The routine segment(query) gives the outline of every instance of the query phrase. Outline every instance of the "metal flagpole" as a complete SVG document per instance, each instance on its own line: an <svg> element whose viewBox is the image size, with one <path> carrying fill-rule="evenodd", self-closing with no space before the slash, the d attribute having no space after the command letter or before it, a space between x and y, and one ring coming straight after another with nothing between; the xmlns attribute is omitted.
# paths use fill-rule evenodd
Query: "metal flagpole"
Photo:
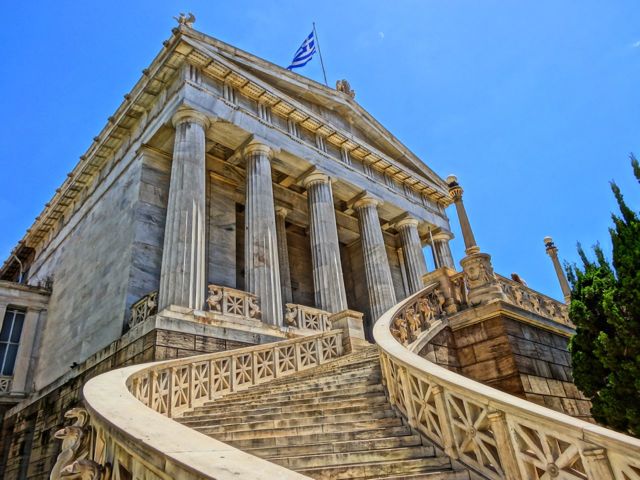
<svg viewBox="0 0 640 480"><path fill-rule="evenodd" d="M328 85L326 73L320 47L318 36L316 31L315 22L313 22L313 30L316 43L317 43L320 60L324 78L325 84L328 88Z"/></svg>

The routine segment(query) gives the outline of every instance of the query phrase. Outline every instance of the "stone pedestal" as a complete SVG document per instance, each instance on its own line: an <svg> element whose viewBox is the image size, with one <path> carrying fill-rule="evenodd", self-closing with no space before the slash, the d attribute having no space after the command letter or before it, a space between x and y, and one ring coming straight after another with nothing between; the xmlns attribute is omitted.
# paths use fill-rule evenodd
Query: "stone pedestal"
<svg viewBox="0 0 640 480"><path fill-rule="evenodd" d="M305 178L304 185L307 189L310 226L310 241L312 257L315 303L317 308L333 313L347 309L347 302L341 263L335 213L330 178L319 172L314 172Z"/></svg>
<svg viewBox="0 0 640 480"><path fill-rule="evenodd" d="M205 163L205 134L210 121L202 114L192 110L180 110L174 115L173 122L176 129L171 174L158 300L160 310L172 304L199 310L204 305L205 285L205 264L206 260L205 239L206 168Z"/></svg>
<svg viewBox="0 0 640 480"><path fill-rule="evenodd" d="M283 325L283 318L280 273L278 258L278 246L270 160L272 152L268 146L258 143L251 143L245 148L246 170L245 240L245 270L246 290L258 296L261 308L263 322L275 325Z"/></svg>
<svg viewBox="0 0 640 480"><path fill-rule="evenodd" d="M403 255L404 264L409 288L411 294L417 292L423 287L422 278L427 272L426 264L418 231L418 220L408 217L396 223L395 227L399 232Z"/></svg>
<svg viewBox="0 0 640 480"><path fill-rule="evenodd" d="M288 249L286 227L286 217L289 211L283 207L278 207L275 209L276 217L276 225L278 245L278 256L279 262L282 297L283 303L292 303L293 299Z"/></svg>
<svg viewBox="0 0 640 480"><path fill-rule="evenodd" d="M344 310L329 317L331 324L333 330L341 329L343 332L343 347L346 353L350 353L358 350L370 345L365 338L363 323L363 314L359 312L351 310Z"/></svg>
<svg viewBox="0 0 640 480"><path fill-rule="evenodd" d="M367 196L357 201L354 205L359 217L359 225L365 269L365 276L370 303L372 323L390 308L396 304L396 298L383 236L376 207L381 203L377 199Z"/></svg>

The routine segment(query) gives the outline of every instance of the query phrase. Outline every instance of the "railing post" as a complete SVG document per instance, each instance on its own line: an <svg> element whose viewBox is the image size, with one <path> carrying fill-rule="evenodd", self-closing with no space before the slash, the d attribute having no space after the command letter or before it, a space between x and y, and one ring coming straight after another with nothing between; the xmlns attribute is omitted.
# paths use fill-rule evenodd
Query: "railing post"
<svg viewBox="0 0 640 480"><path fill-rule="evenodd" d="M584 460L584 466L589 479L606 480L614 480L614 476L611 467L606 450L603 448L599 448L591 445L590 448L584 449L582 453Z"/></svg>
<svg viewBox="0 0 640 480"><path fill-rule="evenodd" d="M443 448L446 454L453 459L458 459L458 454L454 442L454 437L449 415L448 414L445 399L444 391L442 387L438 385L434 385L432 388L437 412L440 420L440 424L443 442Z"/></svg>
<svg viewBox="0 0 640 480"><path fill-rule="evenodd" d="M320 337L316 338L316 349L318 358L317 365L321 365L321 364L325 363L325 361L322 346L322 339L323 338Z"/></svg>
<svg viewBox="0 0 640 480"><path fill-rule="evenodd" d="M405 407L407 418L411 427L416 428L417 426L417 420L414 406L413 402L410 382L408 373L406 368L401 366L402 367L398 367L398 374L405 401Z"/></svg>
<svg viewBox="0 0 640 480"><path fill-rule="evenodd" d="M174 386L173 382L176 377L175 373L176 371L176 367L171 367L168 371L168 381L167 404L167 417L172 419L173 408Z"/></svg>
<svg viewBox="0 0 640 480"><path fill-rule="evenodd" d="M154 409L152 410L158 411L158 409L154 407L154 399L157 393L157 379L158 375L156 370L152 370L149 374L149 408ZM159 397L158 399L158 405L159 403Z"/></svg>
<svg viewBox="0 0 640 480"><path fill-rule="evenodd" d="M497 450L504 474L506 480L523 480L518 466L514 448L510 437L504 412L496 410L488 412L488 417L491 424L491 429L494 435Z"/></svg>
<svg viewBox="0 0 640 480"><path fill-rule="evenodd" d="M258 382L257 361L257 356L258 358L257 352L253 351L251 356L252 366L251 373L252 371L252 379L251 384L255 386Z"/></svg>
<svg viewBox="0 0 640 480"><path fill-rule="evenodd" d="M295 363L296 371L301 371L301 365L300 348L300 344L295 342L294 347L295 359Z"/></svg>
<svg viewBox="0 0 640 480"><path fill-rule="evenodd" d="M236 357L232 354L229 359L229 373L230 371L229 384L230 392L232 392L236 391L236 386L235 359Z"/></svg>
<svg viewBox="0 0 640 480"><path fill-rule="evenodd" d="M195 363L191 363L189 367L189 378L188 399L187 398L188 409L193 407L195 383Z"/></svg>

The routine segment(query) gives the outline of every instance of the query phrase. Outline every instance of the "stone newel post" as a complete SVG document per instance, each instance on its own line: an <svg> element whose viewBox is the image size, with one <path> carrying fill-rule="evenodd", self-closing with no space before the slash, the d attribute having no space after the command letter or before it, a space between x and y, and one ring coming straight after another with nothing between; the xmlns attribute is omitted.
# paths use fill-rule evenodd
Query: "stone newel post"
<svg viewBox="0 0 640 480"><path fill-rule="evenodd" d="M470 225L462 199L463 190L458 183L455 176L451 175L446 179L449 186L449 193L456 206L464 240L466 256L460 262L463 269L468 286L468 300L471 305L476 305L495 300L506 300L506 297L499 284L493 270L490 254L480 253L480 249L477 245Z"/></svg>
<svg viewBox="0 0 640 480"><path fill-rule="evenodd" d="M396 298L383 236L377 209L380 201L370 196L366 196L353 204L359 216L359 224L365 270L365 274L371 310L372 322L378 319L383 313L396 304Z"/></svg>
<svg viewBox="0 0 640 480"><path fill-rule="evenodd" d="M339 249L339 244L330 177L319 172L314 172L305 178L304 185L307 190L310 225L310 236L313 270L314 290L316 307L334 313L348 309Z"/></svg>
<svg viewBox="0 0 640 480"><path fill-rule="evenodd" d="M190 109L177 111L173 118L173 123L176 129L167 210L159 292L158 299L159 309L174 305L195 309L201 309L204 303L205 287L205 205L206 195L205 136L210 121L204 114Z"/></svg>
<svg viewBox="0 0 640 480"><path fill-rule="evenodd" d="M246 162L245 242L245 271L246 287L248 291L258 296L262 315L263 322L275 325L282 325L283 320L280 272L278 257L278 245L271 170L271 162L272 150L266 145L259 143L251 143L245 149L244 154Z"/></svg>
<svg viewBox="0 0 640 480"><path fill-rule="evenodd" d="M427 272L426 263L422 249L422 245L418 231L418 220L411 217L407 217L397 222L394 227L399 231L404 260L405 267L407 274L407 280L409 285L410 293L414 293L420 290L423 286L422 278Z"/></svg>
<svg viewBox="0 0 640 480"><path fill-rule="evenodd" d="M551 237L548 236L544 238L544 242L546 247L546 252L551 259L557 276L559 281L562 292L564 297L565 303L570 303L571 297L571 290L563 271L558 258L558 250L553 241Z"/></svg>

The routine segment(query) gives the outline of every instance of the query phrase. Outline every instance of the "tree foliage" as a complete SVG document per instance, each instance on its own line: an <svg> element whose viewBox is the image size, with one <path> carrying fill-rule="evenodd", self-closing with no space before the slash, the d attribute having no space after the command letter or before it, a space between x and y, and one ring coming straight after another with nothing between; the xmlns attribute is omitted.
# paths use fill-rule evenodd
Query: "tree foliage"
<svg viewBox="0 0 640 480"><path fill-rule="evenodd" d="M609 229L613 248L611 264L607 261L599 245L594 246L595 262L589 259L579 244L578 250L583 266L574 265L567 268L568 277L572 287L572 297L568 315L576 326L576 333L571 340L570 346L575 384L592 402L592 414L595 420L616 429L640 436L640 219L637 213L628 207L618 186L612 181L611 187L618 204L620 215L612 214L613 227ZM640 183L640 165L632 154L631 161L635 177Z"/></svg>

